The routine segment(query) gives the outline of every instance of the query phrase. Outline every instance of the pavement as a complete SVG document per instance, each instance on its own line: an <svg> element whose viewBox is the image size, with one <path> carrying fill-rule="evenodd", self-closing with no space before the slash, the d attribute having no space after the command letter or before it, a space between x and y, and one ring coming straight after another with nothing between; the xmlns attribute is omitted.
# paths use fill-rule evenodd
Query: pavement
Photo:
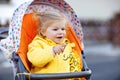
<svg viewBox="0 0 120 80"><path fill-rule="evenodd" d="M120 47L117 47L113 45L110 43L97 43L99 44L96 44L92 45L94 44L89 44L85 45L85 49L84 49L85 51L86 61L88 65L88 66L92 71L92 73L91 80L120 80L120 62L119 64L120 60Z"/></svg>
<svg viewBox="0 0 120 80"><path fill-rule="evenodd" d="M13 66L9 61L7 58L5 58L4 54L3 56L1 49L0 51L0 80L14 80Z"/></svg>
<svg viewBox="0 0 120 80"><path fill-rule="evenodd" d="M108 42L103 42L105 43L95 43L97 44L93 43L87 44L85 45L85 49L86 53L91 55L92 54L97 55L101 55L112 56L116 56L120 55L120 46L115 46L112 44Z"/></svg>

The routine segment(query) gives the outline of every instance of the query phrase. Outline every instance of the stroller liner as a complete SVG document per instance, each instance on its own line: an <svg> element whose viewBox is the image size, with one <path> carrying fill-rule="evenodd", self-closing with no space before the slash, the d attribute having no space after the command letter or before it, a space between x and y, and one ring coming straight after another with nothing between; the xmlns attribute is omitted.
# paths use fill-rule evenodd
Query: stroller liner
<svg viewBox="0 0 120 80"><path fill-rule="evenodd" d="M35 1L26 2L19 6L15 11L12 18L10 25L9 32L9 36L5 39L4 39L0 42L2 49L6 50L8 53L12 53L13 54L13 58L12 60L17 64L17 68L16 79L20 80L33 79L46 79L56 79L77 78L81 78L83 77L87 79L90 79L91 71L87 66L87 65L84 59L83 48L83 44L82 39L83 35L81 25L77 16L71 7L63 0L33 0ZM35 74L29 73L30 69L30 67L31 63L27 60L26 51L27 53L27 45L31 42L34 37L35 36L37 27L35 22L32 18L33 9L37 9L39 12L43 12L47 10L57 11L64 14L66 17L69 23L68 22L68 26L70 26L69 30L68 31L68 35L70 32L69 38L70 38L72 42L76 42L77 46L77 50L81 53L83 53L79 55L82 56L83 66L83 71L81 72L65 73L61 73L55 74L57 73L49 74Z"/></svg>

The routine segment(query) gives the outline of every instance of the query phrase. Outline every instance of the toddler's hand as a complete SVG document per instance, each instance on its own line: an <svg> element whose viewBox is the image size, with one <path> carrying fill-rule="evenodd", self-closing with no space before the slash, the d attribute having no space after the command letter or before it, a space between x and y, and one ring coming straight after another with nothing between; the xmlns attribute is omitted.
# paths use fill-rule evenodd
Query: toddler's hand
<svg viewBox="0 0 120 80"><path fill-rule="evenodd" d="M53 48L54 55L59 54L63 52L66 46L66 44L63 44L55 46Z"/></svg>

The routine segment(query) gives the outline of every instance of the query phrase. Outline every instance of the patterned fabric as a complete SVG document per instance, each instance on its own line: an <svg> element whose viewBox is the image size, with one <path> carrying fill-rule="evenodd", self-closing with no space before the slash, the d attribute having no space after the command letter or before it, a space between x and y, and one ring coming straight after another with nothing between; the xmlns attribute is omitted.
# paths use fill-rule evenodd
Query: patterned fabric
<svg viewBox="0 0 120 80"><path fill-rule="evenodd" d="M7 38L0 41L0 49L2 49L5 53L6 51L6 55L8 55L15 51L17 51L17 50L19 46L20 40L19 42L20 38L20 33L21 35L20 30L21 32L22 19L27 7L31 2L26 2L22 4L14 11L12 18L10 22L9 29L9 34Z"/></svg>
<svg viewBox="0 0 120 80"><path fill-rule="evenodd" d="M32 1L26 2L22 4L17 8L13 14L12 19L10 23L9 30L9 34L7 38L0 41L0 49L1 49L5 52L7 53L5 53L6 55L10 54L15 51L16 52L18 50L20 42L20 38L21 32L22 21L24 14L32 13L33 12L33 8L38 10L39 11L52 10L62 12L60 11L64 11L61 13L65 13L64 14L69 21L73 27L73 28L81 42L82 44L82 39L83 35L81 25L79 19L78 20L77 16L71 7L65 2L63 1L65 0L36 0Z"/></svg>

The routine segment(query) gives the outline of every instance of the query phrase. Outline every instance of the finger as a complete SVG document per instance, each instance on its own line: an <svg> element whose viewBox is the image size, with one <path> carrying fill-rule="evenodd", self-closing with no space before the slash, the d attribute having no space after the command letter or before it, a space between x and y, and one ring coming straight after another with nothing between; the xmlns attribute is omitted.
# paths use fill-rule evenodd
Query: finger
<svg viewBox="0 0 120 80"><path fill-rule="evenodd" d="M63 52L66 46L64 43L61 47L63 48L61 48Z"/></svg>
<svg viewBox="0 0 120 80"><path fill-rule="evenodd" d="M62 48L59 49L59 54L63 52Z"/></svg>
<svg viewBox="0 0 120 80"><path fill-rule="evenodd" d="M65 48L66 46L66 44L64 44L61 46Z"/></svg>
<svg viewBox="0 0 120 80"><path fill-rule="evenodd" d="M62 47L60 49L62 53L64 51L64 47Z"/></svg>
<svg viewBox="0 0 120 80"><path fill-rule="evenodd" d="M63 53L64 49L64 47L62 45L60 48L60 53Z"/></svg>
<svg viewBox="0 0 120 80"><path fill-rule="evenodd" d="M58 54L59 52L57 47L54 47L54 50L55 54Z"/></svg>
<svg viewBox="0 0 120 80"><path fill-rule="evenodd" d="M56 55L57 54L59 54L59 49L57 47L55 50Z"/></svg>

